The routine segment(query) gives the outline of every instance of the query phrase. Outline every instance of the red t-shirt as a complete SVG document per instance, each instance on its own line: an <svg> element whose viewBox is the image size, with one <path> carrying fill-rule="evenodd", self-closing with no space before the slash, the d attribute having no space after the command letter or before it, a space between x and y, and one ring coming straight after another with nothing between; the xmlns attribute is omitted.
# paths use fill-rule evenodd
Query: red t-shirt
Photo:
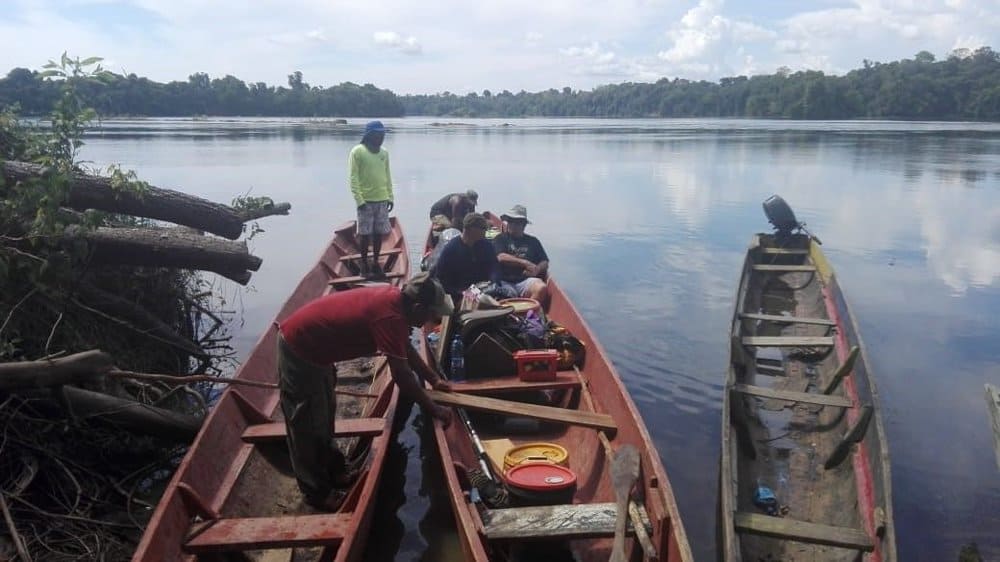
<svg viewBox="0 0 1000 562"><path fill-rule="evenodd" d="M306 304L280 323L280 332L293 351L303 359L318 365L330 365L335 362L371 355L378 351L388 356L406 359L411 329L403 313L401 291L395 287L364 287L330 294Z"/></svg>

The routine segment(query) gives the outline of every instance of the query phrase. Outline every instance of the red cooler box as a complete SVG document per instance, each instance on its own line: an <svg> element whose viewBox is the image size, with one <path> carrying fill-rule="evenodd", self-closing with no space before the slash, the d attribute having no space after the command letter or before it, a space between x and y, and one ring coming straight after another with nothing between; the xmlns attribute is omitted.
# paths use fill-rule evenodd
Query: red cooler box
<svg viewBox="0 0 1000 562"><path fill-rule="evenodd" d="M523 350L515 352L513 356L517 366L517 373L520 380L525 381L550 381L555 379L557 372L558 352L553 349L540 349L538 350Z"/></svg>

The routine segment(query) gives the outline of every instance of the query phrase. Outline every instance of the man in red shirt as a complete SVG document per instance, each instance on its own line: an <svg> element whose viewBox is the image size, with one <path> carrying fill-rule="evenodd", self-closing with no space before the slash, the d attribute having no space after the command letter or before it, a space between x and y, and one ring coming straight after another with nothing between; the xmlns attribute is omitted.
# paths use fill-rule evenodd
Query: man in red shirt
<svg viewBox="0 0 1000 562"><path fill-rule="evenodd" d="M450 385L424 362L410 343L411 329L453 313L453 303L437 281L424 272L409 280L402 290L392 286L364 287L330 294L308 303L279 323L278 363L281 404L287 426L287 440L294 472L307 504L321 510L336 510L335 487L349 484L344 458L332 441L336 406L331 392L336 380L335 362L382 353L387 357L391 375L403 394L417 402L426 413L448 424L451 418L450 409L435 404L424 391L418 377L439 390L450 390Z"/></svg>

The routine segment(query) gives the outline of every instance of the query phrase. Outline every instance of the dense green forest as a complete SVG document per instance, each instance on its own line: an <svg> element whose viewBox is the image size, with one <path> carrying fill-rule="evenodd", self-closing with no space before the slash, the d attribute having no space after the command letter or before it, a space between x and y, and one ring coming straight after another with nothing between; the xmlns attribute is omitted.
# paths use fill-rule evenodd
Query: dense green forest
<svg viewBox="0 0 1000 562"><path fill-rule="evenodd" d="M885 63L864 60L863 66L839 77L816 71L791 72L784 68L771 75L728 77L717 82L662 79L654 83L623 83L582 91L567 88L535 92L471 93L463 96L450 93L400 96L369 84L345 83L327 88L309 86L298 71L288 76L288 86L270 86L261 82L247 84L232 75L216 80L203 73L192 74L187 82L158 83L135 75L112 75L80 88L88 104L104 115L190 116L196 115L245 116L315 116L338 117L418 115L467 117L575 116L582 117L746 117L808 119L912 119L1000 121L1000 55L988 46L975 50L959 49L940 61L924 50L909 59ZM33 71L17 67L0 80L0 106L18 103L23 114L40 115L47 113L58 96L59 86Z"/></svg>
<svg viewBox="0 0 1000 562"><path fill-rule="evenodd" d="M223 78L212 79L205 73L193 73L186 82L176 81L160 83L133 74L123 75L107 73L98 80L93 80L77 85L82 98L101 115L154 116L330 116L347 117L370 116L402 116L403 106L398 96L391 92L368 84L362 86L349 82L327 88L313 87L303 81L302 73L297 71L288 76L288 87L274 87L261 82L247 84L235 77L228 75ZM24 115L47 115L60 95L60 82L46 79L43 73L16 67L0 80L0 107L17 103Z"/></svg>

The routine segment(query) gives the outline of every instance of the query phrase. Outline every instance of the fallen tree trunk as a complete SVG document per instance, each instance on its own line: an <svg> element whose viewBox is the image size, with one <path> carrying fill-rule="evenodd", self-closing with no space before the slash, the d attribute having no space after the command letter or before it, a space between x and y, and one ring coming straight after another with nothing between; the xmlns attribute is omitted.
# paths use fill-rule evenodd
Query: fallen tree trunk
<svg viewBox="0 0 1000 562"><path fill-rule="evenodd" d="M0 390L7 390L48 387L82 382L107 373L114 367L111 355L98 350L91 350L60 358L48 360L0 363Z"/></svg>
<svg viewBox="0 0 1000 562"><path fill-rule="evenodd" d="M281 203L265 205L260 208L242 211L238 211L238 215L246 222L269 216L280 215L288 215L290 211L290 203L285 202Z"/></svg>
<svg viewBox="0 0 1000 562"><path fill-rule="evenodd" d="M242 213L231 207L173 190L149 186L140 193L113 187L110 178L74 172L71 181L68 199L64 205L79 210L92 209L165 221L192 227L234 240L242 234L244 222L271 215L288 214L289 204L281 203ZM46 167L25 162L7 161L2 164L3 178L9 184L44 176L46 172Z"/></svg>
<svg viewBox="0 0 1000 562"><path fill-rule="evenodd" d="M151 338L167 344L193 357L202 358L208 357L208 353L194 342L178 333L175 329L165 323L145 309L129 301L87 283L82 283L78 288L79 303L94 311L104 314L108 318Z"/></svg>
<svg viewBox="0 0 1000 562"><path fill-rule="evenodd" d="M212 271L245 285L249 280L250 274L247 270L257 271L262 263L262 259L249 253L245 241L235 242L173 228L162 229L150 228L115 228L101 227L91 231L74 225L65 230L67 239L82 239L90 244L92 252L92 263L108 265L131 265Z"/></svg>
<svg viewBox="0 0 1000 562"><path fill-rule="evenodd" d="M57 391L62 404L74 418L95 418L141 435L151 435L179 442L191 442L201 427L202 421L200 417L183 414L125 399L65 385Z"/></svg>

